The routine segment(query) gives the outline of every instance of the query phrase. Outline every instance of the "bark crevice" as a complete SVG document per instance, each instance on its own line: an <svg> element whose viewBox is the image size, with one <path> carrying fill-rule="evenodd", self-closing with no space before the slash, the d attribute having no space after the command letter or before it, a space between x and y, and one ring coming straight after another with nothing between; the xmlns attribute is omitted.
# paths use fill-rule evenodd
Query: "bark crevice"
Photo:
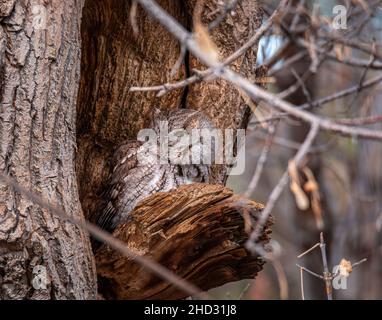
<svg viewBox="0 0 382 320"><path fill-rule="evenodd" d="M82 220L83 216L79 202L74 159L76 138L75 134L76 102L79 81L80 53L80 42L78 26L81 18L82 1L48 1L43 5L33 1L3 1L0 7L0 68L1 72L0 87L0 171L8 174L25 188L38 195L46 201L64 209L67 214ZM17 192L11 187L0 183L0 299L90 299L96 297L96 280L94 260L87 234L71 224L63 222L52 213L39 207ZM47 17L46 26L37 27L35 18L43 14ZM41 282L34 282L40 269Z"/></svg>

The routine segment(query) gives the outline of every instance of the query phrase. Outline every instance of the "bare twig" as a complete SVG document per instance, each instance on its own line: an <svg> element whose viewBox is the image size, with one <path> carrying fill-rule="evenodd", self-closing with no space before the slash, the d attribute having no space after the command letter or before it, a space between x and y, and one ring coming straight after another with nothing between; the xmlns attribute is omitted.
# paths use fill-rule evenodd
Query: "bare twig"
<svg viewBox="0 0 382 320"><path fill-rule="evenodd" d="M269 129L268 139L266 141L257 163L255 171L251 180L244 194L244 196L249 198L253 193L260 179L261 174L268 155L273 142L274 135L276 130L275 131L275 126L270 126Z"/></svg>
<svg viewBox="0 0 382 320"><path fill-rule="evenodd" d="M297 266L301 269L310 274L320 279L324 280L324 277L323 276L316 273L298 264L295 265Z"/></svg>
<svg viewBox="0 0 382 320"><path fill-rule="evenodd" d="M352 268L356 267L363 263L367 261L367 258L365 258L361 259L361 260L357 262L352 264Z"/></svg>
<svg viewBox="0 0 382 320"><path fill-rule="evenodd" d="M242 300L242 299L251 286L251 283L248 283L242 291L241 290L239 297L238 295L238 300Z"/></svg>
<svg viewBox="0 0 382 320"><path fill-rule="evenodd" d="M276 186L272 191L269 197L266 205L260 217L254 230L251 234L245 246L254 253L256 250L255 245L258 238L264 225L268 218L273 207L283 191L288 182L289 178L288 170L286 170ZM296 162L296 166L298 166L308 151L319 131L319 126L316 124L311 127L311 128L303 144L294 157L292 161Z"/></svg>
<svg viewBox="0 0 382 320"><path fill-rule="evenodd" d="M356 126L366 125L378 123L382 122L382 115L375 115L377 116L372 116L357 118L352 118L336 119L335 122L342 124Z"/></svg>
<svg viewBox="0 0 382 320"><path fill-rule="evenodd" d="M340 60L338 58L334 53L328 51L322 47L302 39L298 39L297 42L298 44L307 49L311 47L313 47L316 51L325 55L329 58L337 62L348 65L358 67L364 67L362 68L368 67L372 69L382 69L382 62L375 61L371 63L367 60L360 59L356 58L344 58Z"/></svg>
<svg viewBox="0 0 382 320"><path fill-rule="evenodd" d="M177 82L154 86L144 87L132 87L128 90L131 92L144 91L142 92L155 91L159 91L158 96L162 96L166 93L171 90L179 89L194 83L199 82L208 77L213 75L213 68L208 69L203 71L196 72L198 73L184 80ZM256 44L260 38L272 25L275 19L280 13L280 12L287 2L286 0L283 0L278 7L264 25L258 29L254 35L241 47L226 59L223 63L225 66L229 65L240 57Z"/></svg>
<svg viewBox="0 0 382 320"><path fill-rule="evenodd" d="M146 257L137 254L128 248L125 243L117 239L97 226L85 220L76 218L68 215L65 211L47 202L40 197L26 189L13 179L6 175L0 172L0 181L2 181L13 188L18 192L41 207L48 210L64 221L68 221L80 228L90 233L94 237L124 255L133 259L143 267L158 275L163 280L167 281L186 293L197 297L201 299L206 299L210 297L192 284L178 276L158 263Z"/></svg>
<svg viewBox="0 0 382 320"><path fill-rule="evenodd" d="M275 270L279 286L279 291L280 299L283 300L287 300L289 295L289 288L288 283L284 269L278 258L273 252L269 252L264 249L265 248L256 244L255 244L253 250L262 257L270 262L274 269Z"/></svg>
<svg viewBox="0 0 382 320"><path fill-rule="evenodd" d="M172 17L165 11L153 0L137 0L146 10L150 14L162 24L176 37L180 40L182 44L185 44L192 53L213 70L213 75L221 77L237 86L248 94L255 101L258 99L267 101L269 105L281 110L302 120L318 126L322 129L354 137L360 137L372 139L382 140L382 131L372 130L362 128L358 128L337 124L328 119L317 116L303 110L295 108L293 105L279 98L247 80L217 61L212 61L209 56L200 49L198 44L184 28Z"/></svg>
<svg viewBox="0 0 382 320"><path fill-rule="evenodd" d="M316 243L316 244L304 252L297 256L297 258L300 258L307 254L313 250L320 245L320 243Z"/></svg>
<svg viewBox="0 0 382 320"><path fill-rule="evenodd" d="M320 107L325 104L335 100L338 99L345 97L358 91L369 87L382 82L382 75L378 75L366 81L361 85L356 85L335 93L326 97L299 106L299 108L305 109L311 107Z"/></svg>
<svg viewBox="0 0 382 320"><path fill-rule="evenodd" d="M300 282L301 294L302 300L305 300L304 292L304 288L303 273L303 269L304 268L300 267Z"/></svg>
<svg viewBox="0 0 382 320"><path fill-rule="evenodd" d="M130 14L130 23L132 27L134 35L137 36L139 32L139 30L136 17L137 13L137 2L134 0L133 0L131 5Z"/></svg>
<svg viewBox="0 0 382 320"><path fill-rule="evenodd" d="M209 31L211 31L215 28L225 19L227 15L235 9L240 0L231 0L224 6L223 11L215 20L210 23L208 27Z"/></svg>
<svg viewBox="0 0 382 320"><path fill-rule="evenodd" d="M288 286L288 282L282 265L279 260L280 259L272 259L271 262L276 272L277 277L279 285L280 299L283 300L287 300L288 298L288 290L289 292Z"/></svg>
<svg viewBox="0 0 382 320"><path fill-rule="evenodd" d="M324 272L324 278L326 290L327 297L328 301L333 299L332 293L332 289L331 274L329 270L328 265L326 251L326 245L324 239L323 232L321 232L320 235L320 246L323 264Z"/></svg>

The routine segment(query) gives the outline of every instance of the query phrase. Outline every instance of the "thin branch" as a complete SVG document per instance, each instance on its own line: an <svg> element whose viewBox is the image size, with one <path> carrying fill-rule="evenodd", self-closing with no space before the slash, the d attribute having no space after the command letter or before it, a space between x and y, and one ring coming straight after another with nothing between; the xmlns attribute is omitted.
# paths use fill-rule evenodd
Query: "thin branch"
<svg viewBox="0 0 382 320"><path fill-rule="evenodd" d="M363 263L367 261L367 258L364 258L360 260L361 261L355 262L353 265L352 263L352 268L356 267Z"/></svg>
<svg viewBox="0 0 382 320"><path fill-rule="evenodd" d="M248 290L251 286L251 283L248 283L242 291L241 290L239 297L238 295L238 300L242 300L242 299Z"/></svg>
<svg viewBox="0 0 382 320"><path fill-rule="evenodd" d="M333 299L332 293L332 289L331 274L329 270L328 265L326 251L326 245L324 239L323 232L321 232L320 235L320 246L323 264L324 272L324 278L326 290L327 297L328 301Z"/></svg>
<svg viewBox="0 0 382 320"><path fill-rule="evenodd" d="M371 63L367 60L349 57L350 58L344 58L340 60L334 53L329 52L320 46L307 41L302 39L297 39L297 43L308 50L311 45L316 51L325 55L329 58L337 62L348 65L358 67L364 67L362 68L368 67L372 69L382 69L382 63L377 61L375 61Z"/></svg>
<svg viewBox="0 0 382 320"><path fill-rule="evenodd" d="M351 39L345 38L337 34L332 32L330 33L324 32L326 33L319 33L320 38L329 39L342 44L349 47L355 48L359 50L369 54L374 55L377 59L382 60L382 55L377 52L373 46L366 43L362 43L357 39Z"/></svg>
<svg viewBox="0 0 382 320"><path fill-rule="evenodd" d="M284 270L282 265L278 259L272 259L271 262L275 270L277 277L279 285L279 290L280 300L287 300L288 298L288 290L289 292L287 278Z"/></svg>
<svg viewBox="0 0 382 320"><path fill-rule="evenodd" d="M316 273L298 264L295 265L297 266L301 269L310 274L322 280L325 278L323 276Z"/></svg>
<svg viewBox="0 0 382 320"><path fill-rule="evenodd" d="M261 233L261 231L271 212L276 202L281 195L283 191L289 180L288 170L286 170L276 186L272 191L269 197L266 205L264 209L261 214L260 218L257 222L257 224L255 228L251 234L246 244L246 246L253 254L256 250L255 245L257 240ZM292 161L296 162L296 166L298 166L308 151L312 144L319 131L319 126L316 124L311 127L311 128L303 144L294 157Z"/></svg>
<svg viewBox="0 0 382 320"><path fill-rule="evenodd" d="M357 126L368 125L382 122L382 115L375 115L377 116L372 116L356 118L350 118L336 119L335 122L338 123L348 125Z"/></svg>
<svg viewBox="0 0 382 320"><path fill-rule="evenodd" d="M13 188L18 192L42 208L46 209L64 221L68 221L81 229L86 231L99 240L119 252L123 255L131 258L144 267L157 275L164 280L172 284L189 295L193 295L201 299L209 299L208 295L192 284L178 276L160 264L146 257L137 254L128 248L125 243L112 236L110 233L106 232L97 226L85 220L76 218L68 215L65 211L47 202L37 195L29 191L9 176L0 173L0 181L2 181Z"/></svg>
<svg viewBox="0 0 382 320"><path fill-rule="evenodd" d="M250 198L253 193L260 179L262 171L263 171L264 165L268 156L270 149L272 145L274 136L276 131L274 126L273 125L269 127L269 132L268 137L264 145L263 149L257 162L256 168L252 178L244 194L245 197Z"/></svg>
<svg viewBox="0 0 382 320"><path fill-rule="evenodd" d="M240 0L232 0L227 4L225 5L222 13L213 21L209 24L208 29L210 31L211 31L215 28L225 19L227 15L235 9Z"/></svg>
<svg viewBox="0 0 382 320"><path fill-rule="evenodd" d="M277 257L271 252L266 251L263 247L255 244L254 246L254 250L257 254L271 262L272 265L275 270L278 282L280 299L283 300L287 300L288 298L289 292L289 288L288 283L285 272L282 265Z"/></svg>
<svg viewBox="0 0 382 320"><path fill-rule="evenodd" d="M309 249L297 256L297 258L300 258L307 254L313 250L321 244L319 243L317 243Z"/></svg>
<svg viewBox="0 0 382 320"><path fill-rule="evenodd" d="M367 258L364 258L359 261L352 264L351 265L352 269L353 269L363 263L367 261ZM332 279L338 276L339 274L340 276L340 271L338 271L334 274L332 274L330 278Z"/></svg>
<svg viewBox="0 0 382 320"><path fill-rule="evenodd" d="M290 149L297 150L301 147L301 143L300 143L277 136L274 136L272 140L272 145L276 145ZM315 146L310 148L308 154L312 154L321 153L328 150L328 148L333 146L336 144L335 143L334 139L326 142L320 145ZM265 141L264 143L268 143L266 142L269 136L264 134L260 132L251 132L251 136L252 135L256 138ZM249 128L247 131L251 131Z"/></svg>
<svg viewBox="0 0 382 320"><path fill-rule="evenodd" d="M182 88L191 84L199 82L208 77L213 75L213 67L202 71L199 71L194 75L186 79L177 82L154 86L144 87L131 87L128 92L140 92L159 91L158 96L162 96L169 91ZM223 63L224 66L230 65L232 63L244 54L251 48L256 44L263 34L269 30L277 16L278 16L283 8L287 2L287 0L283 0L265 24L259 28L253 36L241 47L226 59ZM191 34L184 34L183 36L187 37L191 37Z"/></svg>
<svg viewBox="0 0 382 320"><path fill-rule="evenodd" d="M322 107L322 105L326 104L333 101L347 96L361 90L382 82L382 75L378 75L378 76L372 78L367 81L366 81L361 85L358 84L343 90L335 93L326 97L299 106L299 108L304 109L310 108L311 107L315 108L316 107Z"/></svg>
<svg viewBox="0 0 382 320"><path fill-rule="evenodd" d="M304 291L303 273L303 267L300 267L300 282L301 294L302 300L305 300Z"/></svg>
<svg viewBox="0 0 382 320"><path fill-rule="evenodd" d="M303 110L297 108L293 105L279 98L256 85L234 72L217 61L212 61L210 57L202 51L196 41L191 37L190 33L183 28L176 20L165 11L153 0L136 0L143 6L147 12L157 20L184 44L188 47L189 51L201 60L201 62L212 68L214 76L219 76L232 83L244 91L254 100L260 99L268 102L268 104L287 113L311 124L317 125L322 129L353 137L360 137L372 139L382 140L382 131L372 130L341 125L335 123L329 119L317 116Z"/></svg>

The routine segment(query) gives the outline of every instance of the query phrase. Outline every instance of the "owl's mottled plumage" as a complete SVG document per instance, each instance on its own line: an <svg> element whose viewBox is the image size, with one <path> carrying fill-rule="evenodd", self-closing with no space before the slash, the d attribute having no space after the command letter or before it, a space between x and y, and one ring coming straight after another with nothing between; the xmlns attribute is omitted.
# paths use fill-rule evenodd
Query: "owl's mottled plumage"
<svg viewBox="0 0 382 320"><path fill-rule="evenodd" d="M174 164L139 164L137 155L139 147L144 143L137 141L128 140L118 147L114 154L112 161L112 172L106 190L103 194L105 207L95 214L91 220L105 230L112 231L120 224L125 222L128 218L129 214L139 202L148 196L158 192L168 191L179 186L184 184L197 182L214 183L222 183L221 176L216 176L211 169L211 165L199 164L180 165ZM183 129L190 133L192 129L214 128L207 117L201 112L188 109L182 109L168 112L157 112L154 116L152 127L159 137L159 121L168 121L168 131L170 132L176 129Z"/></svg>

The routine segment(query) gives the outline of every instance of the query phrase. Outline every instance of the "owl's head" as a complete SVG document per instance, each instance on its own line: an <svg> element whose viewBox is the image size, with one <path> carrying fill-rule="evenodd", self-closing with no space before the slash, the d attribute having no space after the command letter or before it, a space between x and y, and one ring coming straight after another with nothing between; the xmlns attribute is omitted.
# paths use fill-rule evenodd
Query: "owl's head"
<svg viewBox="0 0 382 320"><path fill-rule="evenodd" d="M190 109L178 109L174 110L162 111L160 109L154 108L152 120L152 127L158 135L160 128L161 122L167 121L168 125L168 129L170 132L179 129L183 129L191 133L191 130L194 129L214 128L213 124L205 114L201 111Z"/></svg>
<svg viewBox="0 0 382 320"><path fill-rule="evenodd" d="M209 159L213 161L215 153L215 140L210 137L207 140L209 129L215 129L212 123L204 113L198 110L186 109L177 109L179 110L164 111L154 110L153 123L152 127L159 137L165 126L168 133L169 163L173 166L177 179L180 184L193 183L199 182L212 183L216 182L211 177L211 166L212 162L205 162L204 154L209 153ZM191 137L196 131L200 135L194 140L195 136ZM194 159L199 159L199 161L194 161ZM186 134L187 138L183 139Z"/></svg>

